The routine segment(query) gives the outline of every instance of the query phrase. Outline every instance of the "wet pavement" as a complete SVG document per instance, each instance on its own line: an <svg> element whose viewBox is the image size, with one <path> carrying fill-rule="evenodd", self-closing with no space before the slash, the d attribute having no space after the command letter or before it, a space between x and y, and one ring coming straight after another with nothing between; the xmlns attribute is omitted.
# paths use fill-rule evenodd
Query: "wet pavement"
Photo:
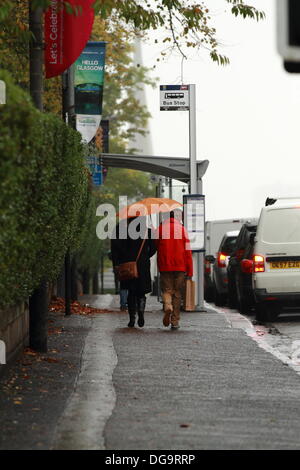
<svg viewBox="0 0 300 470"><path fill-rule="evenodd" d="M60 313L50 313L48 323L48 352L44 354L36 354L29 350L24 352L13 365L0 367L6 369L5 373L0 378L0 450L43 450L52 448L57 423L65 408L74 389L81 366L82 360L82 351L85 343L85 339L92 326L92 319L75 315L68 317Z"/></svg>
<svg viewBox="0 0 300 470"><path fill-rule="evenodd" d="M268 331L256 329L248 319L228 309L214 309L208 305L206 312L182 312L181 328L176 332L162 326L161 306L154 297L148 298L145 328L127 329L127 314L117 312L118 298L113 295L84 297L82 301L101 308L112 307L116 312L88 317L73 316L69 318L54 316L52 328L64 326L61 333L51 335L51 352L38 361L25 355L0 382L1 390L0 403L1 449L63 449L138 450L265 449L300 449L300 377L297 370L261 343L261 338L269 336ZM56 358L57 362L48 362L47 358ZM29 359L34 362L30 365L24 365Z"/></svg>
<svg viewBox="0 0 300 470"><path fill-rule="evenodd" d="M256 321L254 310L252 314L242 315L235 309L231 309L227 307L217 307L211 303L208 307L217 312L223 313L233 327L241 328L263 348L268 351L283 362L288 365L300 374L300 311L295 309L286 310L273 322L267 322L261 323Z"/></svg>

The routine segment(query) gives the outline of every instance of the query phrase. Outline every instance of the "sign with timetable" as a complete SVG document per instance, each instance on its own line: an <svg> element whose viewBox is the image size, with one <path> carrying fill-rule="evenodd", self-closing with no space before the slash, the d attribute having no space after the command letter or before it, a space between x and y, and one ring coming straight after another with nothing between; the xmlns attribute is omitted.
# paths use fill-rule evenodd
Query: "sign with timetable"
<svg viewBox="0 0 300 470"><path fill-rule="evenodd" d="M205 239L204 235L205 231L205 195L193 194L191 195L183 195L184 209L184 225L187 230L190 239L191 249L194 252L205 252Z"/></svg>

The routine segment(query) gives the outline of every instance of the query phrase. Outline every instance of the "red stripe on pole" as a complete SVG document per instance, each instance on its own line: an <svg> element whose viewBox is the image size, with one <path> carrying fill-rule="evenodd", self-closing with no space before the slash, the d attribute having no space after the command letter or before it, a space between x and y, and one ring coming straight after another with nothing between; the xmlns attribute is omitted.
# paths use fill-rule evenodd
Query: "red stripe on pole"
<svg viewBox="0 0 300 470"><path fill-rule="evenodd" d="M94 11L92 7L95 0L68 0L68 3L79 8L78 14L68 14L63 4L63 0L51 0L51 4L45 13L45 62L46 78L50 78L61 74L74 63L81 53L90 37L94 19Z"/></svg>

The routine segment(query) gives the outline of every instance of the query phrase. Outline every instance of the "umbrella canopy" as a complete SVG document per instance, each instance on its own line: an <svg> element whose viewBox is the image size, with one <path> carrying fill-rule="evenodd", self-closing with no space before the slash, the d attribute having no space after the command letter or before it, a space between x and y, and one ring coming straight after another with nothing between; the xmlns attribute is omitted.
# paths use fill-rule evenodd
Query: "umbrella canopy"
<svg viewBox="0 0 300 470"><path fill-rule="evenodd" d="M147 198L140 201L135 202L125 207L117 214L120 219L124 219L132 217L140 216L144 216L158 213L163 212L169 212L173 210L182 208L182 204L172 199L164 198Z"/></svg>

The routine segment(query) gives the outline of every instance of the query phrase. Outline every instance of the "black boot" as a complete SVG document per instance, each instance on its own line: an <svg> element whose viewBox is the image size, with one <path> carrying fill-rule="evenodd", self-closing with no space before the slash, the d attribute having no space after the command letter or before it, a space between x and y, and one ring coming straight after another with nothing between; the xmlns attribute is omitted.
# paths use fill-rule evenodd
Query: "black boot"
<svg viewBox="0 0 300 470"><path fill-rule="evenodd" d="M130 320L128 324L128 327L133 327L135 326L136 308L137 308L136 301L136 297L130 296L128 295L127 303L128 307L129 318Z"/></svg>
<svg viewBox="0 0 300 470"><path fill-rule="evenodd" d="M138 325L139 327L143 327L144 325L144 314L146 303L146 297L142 297L137 299L137 303L138 319Z"/></svg>

